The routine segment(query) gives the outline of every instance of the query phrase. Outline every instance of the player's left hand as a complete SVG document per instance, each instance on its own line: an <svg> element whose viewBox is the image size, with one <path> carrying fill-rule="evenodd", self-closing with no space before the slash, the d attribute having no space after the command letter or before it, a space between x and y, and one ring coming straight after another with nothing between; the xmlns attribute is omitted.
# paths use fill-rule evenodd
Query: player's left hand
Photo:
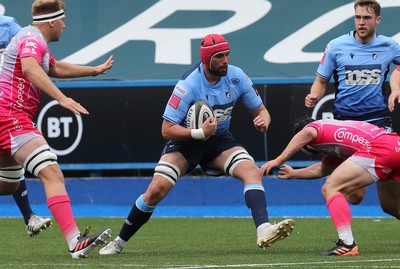
<svg viewBox="0 0 400 269"><path fill-rule="evenodd" d="M113 65L114 60L113 59L113 55L112 55L102 64L94 67L95 71L96 74L93 76L96 76L100 74L105 74L107 70L111 69Z"/></svg>
<svg viewBox="0 0 400 269"><path fill-rule="evenodd" d="M266 132L268 129L268 125L266 121L260 116L258 116L260 115L256 116L253 120L254 127L259 131L262 132Z"/></svg>
<svg viewBox="0 0 400 269"><path fill-rule="evenodd" d="M391 93L388 99L388 107L391 113L392 111L393 113L395 106L395 102L397 98L397 102L400 103L400 93L399 91L395 91Z"/></svg>

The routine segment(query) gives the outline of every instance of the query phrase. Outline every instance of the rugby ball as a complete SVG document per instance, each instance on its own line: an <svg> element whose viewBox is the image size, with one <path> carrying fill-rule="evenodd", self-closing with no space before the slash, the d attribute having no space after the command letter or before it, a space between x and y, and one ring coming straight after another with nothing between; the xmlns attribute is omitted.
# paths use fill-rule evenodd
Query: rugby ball
<svg viewBox="0 0 400 269"><path fill-rule="evenodd" d="M193 129L199 129L206 120L206 119L210 117L214 117L213 109L205 102L203 101L198 101L193 104L190 107L187 113L186 118L186 124L188 128Z"/></svg>

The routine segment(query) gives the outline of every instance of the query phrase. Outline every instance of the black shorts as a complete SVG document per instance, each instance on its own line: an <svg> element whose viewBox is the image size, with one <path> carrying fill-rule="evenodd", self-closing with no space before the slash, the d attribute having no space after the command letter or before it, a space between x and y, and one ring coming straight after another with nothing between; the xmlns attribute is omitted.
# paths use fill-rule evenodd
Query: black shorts
<svg viewBox="0 0 400 269"><path fill-rule="evenodd" d="M338 115L334 115L334 118L338 120L349 120L364 121L385 129L389 132L394 132L391 118L389 112L389 110L384 110L386 111L376 112L368 115L360 116L353 116Z"/></svg>
<svg viewBox="0 0 400 269"><path fill-rule="evenodd" d="M185 159L188 163L189 167L188 171L192 170L199 164L203 170L206 171L210 163L223 152L234 147L238 146L244 148L242 145L229 134L221 136L211 136L207 141L199 140L175 141L170 140L166 143L164 148L162 152L162 155L173 152L179 152Z"/></svg>

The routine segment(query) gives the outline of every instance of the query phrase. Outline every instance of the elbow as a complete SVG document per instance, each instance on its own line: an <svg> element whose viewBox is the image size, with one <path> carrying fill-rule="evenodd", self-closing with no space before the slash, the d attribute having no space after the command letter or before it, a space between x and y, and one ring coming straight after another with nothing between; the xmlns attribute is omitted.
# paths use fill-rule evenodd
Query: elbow
<svg viewBox="0 0 400 269"><path fill-rule="evenodd" d="M161 134L164 140L170 140L172 139L171 136L170 132L167 130L162 129L161 132Z"/></svg>

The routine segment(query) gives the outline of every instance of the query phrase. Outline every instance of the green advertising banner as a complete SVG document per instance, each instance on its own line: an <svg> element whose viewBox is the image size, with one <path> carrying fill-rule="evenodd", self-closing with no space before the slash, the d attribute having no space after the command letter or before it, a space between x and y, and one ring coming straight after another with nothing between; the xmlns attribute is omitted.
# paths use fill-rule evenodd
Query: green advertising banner
<svg viewBox="0 0 400 269"><path fill-rule="evenodd" d="M126 80L176 80L192 65L199 61L199 44L202 37L210 33L224 34L231 46L231 63L240 67L252 78L284 78L313 77L326 45L333 38L345 34L354 29L354 16L353 1L309 0L305 1L289 0L166 0L159 1L149 0L64 0L67 6L66 15L66 27L60 42L51 44L52 52L57 59L79 64L96 64L102 62L111 54L115 56L115 66L106 75L95 79ZM382 21L378 27L378 32L400 41L400 25L398 17L400 13L400 0L380 0L382 8ZM23 27L31 23L31 0L2 0L0 4L0 14L14 16Z"/></svg>

